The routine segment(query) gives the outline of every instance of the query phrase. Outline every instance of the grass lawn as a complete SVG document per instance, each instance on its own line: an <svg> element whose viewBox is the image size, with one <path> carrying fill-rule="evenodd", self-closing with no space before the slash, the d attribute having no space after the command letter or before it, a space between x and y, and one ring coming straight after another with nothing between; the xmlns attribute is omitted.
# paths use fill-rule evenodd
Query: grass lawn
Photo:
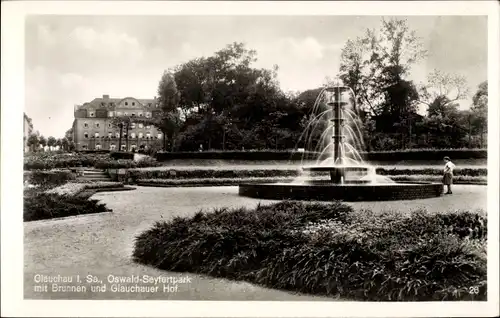
<svg viewBox="0 0 500 318"><path fill-rule="evenodd" d="M254 207L260 202L270 203L274 201L264 201L238 196L238 187L164 188L137 187L133 192L121 192L97 193L91 198L99 200L115 212L109 213L83 215L61 219L29 222L24 224L24 294L26 299L145 299L198 300L329 300L332 298L318 297L270 289L248 283L219 278L210 278L203 275L187 274L192 277L192 283L179 286L178 293L134 293L124 294L108 292L71 294L57 293L41 293L33 291L35 284L33 278L35 274L58 275L84 275L92 274L105 279L108 274L125 275L178 276L183 274L159 270L152 267L135 264L131 259L134 237L152 226L155 221L170 220L176 216L191 216L201 209L208 210L219 207ZM460 209L486 209L486 186L477 186L457 185L454 190L454 195L422 200L382 202L360 202L349 204L356 209L366 208L377 211L394 209L404 211L425 207L432 212Z"/></svg>

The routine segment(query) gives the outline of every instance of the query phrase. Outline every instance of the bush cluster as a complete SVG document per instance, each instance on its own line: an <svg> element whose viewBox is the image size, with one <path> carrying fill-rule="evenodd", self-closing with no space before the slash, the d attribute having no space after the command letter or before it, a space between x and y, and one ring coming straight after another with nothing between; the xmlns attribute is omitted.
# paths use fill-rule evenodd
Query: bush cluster
<svg viewBox="0 0 500 318"><path fill-rule="evenodd" d="M393 181L400 182L410 181L411 182L415 181L436 182L442 182L442 176L430 175L391 175L390 177ZM486 176L467 176L459 175L453 177L453 183L458 184L484 184L488 181Z"/></svg>
<svg viewBox="0 0 500 318"><path fill-rule="evenodd" d="M168 222L158 222L151 228L136 237L133 257L135 261L171 271L185 271L254 282L275 288L361 300L443 300L486 299L486 218L471 212L462 212L434 214L418 211L408 216L396 213L379 214L368 211L354 212L350 206L336 202L329 204L285 202L265 206L260 205L256 208L217 209L212 213L199 212L191 218L175 218ZM479 286L479 295L468 294L469 286Z"/></svg>
<svg viewBox="0 0 500 318"><path fill-rule="evenodd" d="M258 150L254 151L251 150L247 151L215 151L193 152L158 152L155 158L159 161L165 161L177 159L206 159L263 161L274 160L290 160L295 161L316 159L320 157L320 152L299 152L291 150ZM394 162L406 160L442 160L444 156L449 156L454 159L487 159L487 149L410 149L408 150L387 151L373 152L361 152L360 154L366 161L389 161Z"/></svg>
<svg viewBox="0 0 500 318"><path fill-rule="evenodd" d="M68 195L61 195L54 193L38 193L27 196L25 192L23 218L25 222L62 217L84 214L98 213L112 211L103 204L97 202L99 200L90 200L81 197Z"/></svg>
<svg viewBox="0 0 500 318"><path fill-rule="evenodd" d="M34 185L39 185L43 187L53 187L61 185L67 182L76 178L74 174L69 171L59 171L61 170L50 171L37 170L24 173L24 181Z"/></svg>

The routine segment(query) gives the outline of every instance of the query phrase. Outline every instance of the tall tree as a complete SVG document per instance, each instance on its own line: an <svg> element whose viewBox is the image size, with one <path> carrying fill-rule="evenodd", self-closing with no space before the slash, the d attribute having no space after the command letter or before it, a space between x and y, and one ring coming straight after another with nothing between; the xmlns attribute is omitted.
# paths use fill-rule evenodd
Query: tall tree
<svg viewBox="0 0 500 318"><path fill-rule="evenodd" d="M35 151L39 148L40 142L38 135L34 133L33 133L28 137L27 144L31 151Z"/></svg>
<svg viewBox="0 0 500 318"><path fill-rule="evenodd" d="M52 136L49 136L47 140L47 145L49 148L49 150L53 150L51 149L56 146L56 138Z"/></svg>
<svg viewBox="0 0 500 318"><path fill-rule="evenodd" d="M471 108L472 116L472 122L474 131L480 135L480 148L484 147L484 135L487 131L488 117L488 82L486 81L479 85L478 89L473 97L473 104Z"/></svg>
<svg viewBox="0 0 500 318"><path fill-rule="evenodd" d="M47 139L42 135L40 136L39 137L39 143L44 149L47 144Z"/></svg>
<svg viewBox="0 0 500 318"><path fill-rule="evenodd" d="M175 146L174 141L182 123L181 116L182 109L178 106L181 99L181 95L178 90L174 75L170 72L166 71L163 74L158 87L159 102L161 110L160 119L154 124L163 132L163 148L167 150L167 140L171 141L172 151Z"/></svg>

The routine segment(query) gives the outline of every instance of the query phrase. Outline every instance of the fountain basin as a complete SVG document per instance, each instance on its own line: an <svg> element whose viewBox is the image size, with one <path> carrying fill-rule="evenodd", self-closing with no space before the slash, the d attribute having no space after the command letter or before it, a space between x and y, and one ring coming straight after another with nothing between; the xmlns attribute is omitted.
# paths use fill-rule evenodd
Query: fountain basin
<svg viewBox="0 0 500 318"><path fill-rule="evenodd" d="M310 200L327 201L338 200L354 202L357 201L377 201L408 200L438 197L442 195L443 191L443 185L439 183L418 182L406 183L380 184L375 184L371 183L363 184L354 183L350 184L338 184L319 182L317 183L244 183L239 185L239 195L255 198L281 200Z"/></svg>

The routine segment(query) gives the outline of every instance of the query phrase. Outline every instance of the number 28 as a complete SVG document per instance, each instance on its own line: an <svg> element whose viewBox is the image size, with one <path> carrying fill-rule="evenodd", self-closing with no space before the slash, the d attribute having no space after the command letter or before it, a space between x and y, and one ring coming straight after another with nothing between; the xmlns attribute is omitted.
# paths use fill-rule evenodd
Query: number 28
<svg viewBox="0 0 500 318"><path fill-rule="evenodd" d="M477 286L471 286L473 287L469 287L469 294L479 294L479 287Z"/></svg>

